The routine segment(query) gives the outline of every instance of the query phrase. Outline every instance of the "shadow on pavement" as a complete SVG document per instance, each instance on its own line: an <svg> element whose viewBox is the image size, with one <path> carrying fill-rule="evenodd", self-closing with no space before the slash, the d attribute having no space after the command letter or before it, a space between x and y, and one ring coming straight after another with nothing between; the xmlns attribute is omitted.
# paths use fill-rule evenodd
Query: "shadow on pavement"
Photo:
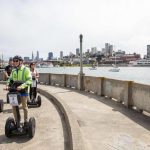
<svg viewBox="0 0 150 150"><path fill-rule="evenodd" d="M142 113L138 113L140 112L133 110L135 109L129 109L122 104L118 102L111 99L99 96L92 93L87 92L83 91L79 91L75 89L72 89L64 87L59 87L57 88L61 88L69 91L59 92L58 92L54 94L63 93L73 92L73 91L85 96L86 96L102 103L108 106L112 107L112 111L117 111L121 113L132 120L133 121L142 126L148 130L150 131L150 117Z"/></svg>
<svg viewBox="0 0 150 150"><path fill-rule="evenodd" d="M3 112L4 114L8 113L12 113L12 108L10 109L4 109Z"/></svg>
<svg viewBox="0 0 150 150"><path fill-rule="evenodd" d="M140 112L133 110L135 109L129 109L122 104L118 102L108 98L99 96L97 95L95 95L91 93L76 91L76 92L93 99L102 103L108 106L112 107L112 111L117 111L121 113L132 120L133 121L142 126L148 130L150 131L150 117L142 113L138 113Z"/></svg>
<svg viewBox="0 0 150 150"><path fill-rule="evenodd" d="M13 135L12 137L8 138L3 134L4 135L0 135L0 144L4 144L16 142L14 143L25 143L29 141L30 140L32 140L26 135L22 135L16 136L18 135Z"/></svg>
<svg viewBox="0 0 150 150"><path fill-rule="evenodd" d="M9 104L7 102L3 101L3 104Z"/></svg>

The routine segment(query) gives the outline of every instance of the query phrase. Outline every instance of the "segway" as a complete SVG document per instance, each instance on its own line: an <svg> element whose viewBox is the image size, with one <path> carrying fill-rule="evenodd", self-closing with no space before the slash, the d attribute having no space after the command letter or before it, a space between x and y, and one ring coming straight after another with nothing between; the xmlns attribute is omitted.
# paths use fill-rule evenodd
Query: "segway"
<svg viewBox="0 0 150 150"><path fill-rule="evenodd" d="M19 109L19 105L21 102L21 92L23 91L19 91L19 92L16 90L17 86L21 85L22 84L18 82L14 82L12 86L9 89L8 98L9 96L9 101L10 105L12 105L16 110L17 119L15 122L14 118L10 117L6 120L5 129L5 134L7 138L8 136L8 138L12 136L13 135L28 135L30 139L31 138L34 136L35 132L35 126L36 124L34 116L33 118L32 116L26 124L22 123L21 122L21 118Z"/></svg>
<svg viewBox="0 0 150 150"><path fill-rule="evenodd" d="M39 94L36 98L34 95L34 88L37 88L37 82L35 77L32 77L32 84L30 88L31 88L31 97L32 98L28 99L28 104L27 102L28 106L29 107L40 107L41 105L41 97ZM36 92L37 92L37 91L36 90ZM36 94L37 96L37 93Z"/></svg>

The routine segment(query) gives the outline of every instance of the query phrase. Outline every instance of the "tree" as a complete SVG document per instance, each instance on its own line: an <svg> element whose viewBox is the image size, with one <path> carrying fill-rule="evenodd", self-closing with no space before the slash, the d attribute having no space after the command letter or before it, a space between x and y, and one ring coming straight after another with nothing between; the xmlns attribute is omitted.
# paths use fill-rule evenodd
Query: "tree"
<svg viewBox="0 0 150 150"><path fill-rule="evenodd" d="M101 61L104 56L105 55L97 55L96 57L96 61L97 61L99 65Z"/></svg>

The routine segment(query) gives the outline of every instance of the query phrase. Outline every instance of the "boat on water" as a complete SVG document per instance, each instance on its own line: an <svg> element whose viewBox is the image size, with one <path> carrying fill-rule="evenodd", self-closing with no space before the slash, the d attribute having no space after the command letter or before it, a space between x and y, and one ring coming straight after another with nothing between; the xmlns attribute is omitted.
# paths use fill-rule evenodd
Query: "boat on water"
<svg viewBox="0 0 150 150"><path fill-rule="evenodd" d="M115 72L119 72L120 69L118 68L113 68L108 71Z"/></svg>
<svg viewBox="0 0 150 150"><path fill-rule="evenodd" d="M150 66L150 59L141 59L134 61L130 61L129 64L129 66Z"/></svg>
<svg viewBox="0 0 150 150"><path fill-rule="evenodd" d="M113 51L115 54L115 64L112 64L112 68L108 71L115 72L119 72L120 70L121 69L117 66L116 59L116 55L115 51Z"/></svg>
<svg viewBox="0 0 150 150"><path fill-rule="evenodd" d="M35 66L38 68L51 68L55 66L52 65L44 64L40 65L42 64L39 64Z"/></svg>
<svg viewBox="0 0 150 150"><path fill-rule="evenodd" d="M113 64L113 67L108 71L115 72L119 72L120 70L121 69L117 66Z"/></svg>
<svg viewBox="0 0 150 150"><path fill-rule="evenodd" d="M97 67L95 66L93 66L88 69L92 70L97 70Z"/></svg>

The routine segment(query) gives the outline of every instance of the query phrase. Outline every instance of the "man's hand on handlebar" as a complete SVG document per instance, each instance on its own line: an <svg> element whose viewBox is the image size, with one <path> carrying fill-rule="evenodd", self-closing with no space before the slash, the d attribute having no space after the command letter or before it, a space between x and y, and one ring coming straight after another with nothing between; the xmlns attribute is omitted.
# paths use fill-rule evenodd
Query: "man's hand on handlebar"
<svg viewBox="0 0 150 150"><path fill-rule="evenodd" d="M5 85L7 86L2 90L9 90L9 86Z"/></svg>
<svg viewBox="0 0 150 150"><path fill-rule="evenodd" d="M17 88L17 91L21 91L22 89L19 85Z"/></svg>

